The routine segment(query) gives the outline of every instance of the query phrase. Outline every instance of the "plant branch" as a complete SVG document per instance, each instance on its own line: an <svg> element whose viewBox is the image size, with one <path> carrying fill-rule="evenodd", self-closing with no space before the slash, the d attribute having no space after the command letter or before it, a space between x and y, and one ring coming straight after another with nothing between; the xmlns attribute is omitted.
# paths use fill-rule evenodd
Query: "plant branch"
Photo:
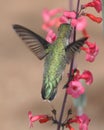
<svg viewBox="0 0 104 130"><path fill-rule="evenodd" d="M66 103L67 99L67 95L68 96L66 92L66 90L64 96L64 97L62 105L59 119L58 123L57 130L60 130L62 122L62 120L63 116ZM73 56L70 67L69 72L68 84L71 80L72 74L72 73L74 62L74 58L75 60L74 56ZM78 17L79 6L80 4L80 0L78 0L77 4L76 13L77 13L76 18ZM76 39L76 28L74 28L73 41L73 43ZM69 0L70 6L70 10L72 10L72 4L73 6L72 0Z"/></svg>

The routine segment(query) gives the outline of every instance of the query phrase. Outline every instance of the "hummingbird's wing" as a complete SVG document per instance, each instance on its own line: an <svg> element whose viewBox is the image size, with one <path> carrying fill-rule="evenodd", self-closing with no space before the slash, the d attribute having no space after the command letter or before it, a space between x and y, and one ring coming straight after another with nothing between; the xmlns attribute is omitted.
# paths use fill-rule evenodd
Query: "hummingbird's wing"
<svg viewBox="0 0 104 130"><path fill-rule="evenodd" d="M80 51L80 47L82 47L87 39L89 38L87 37L83 37L85 38L82 38L70 44L65 48L66 54L66 60L68 64L76 52Z"/></svg>
<svg viewBox="0 0 104 130"><path fill-rule="evenodd" d="M24 42L29 48L40 60L44 58L47 54L45 50L46 49L48 48L49 44L46 40L34 32L20 25L15 24L14 26L13 24L13 27L16 32Z"/></svg>

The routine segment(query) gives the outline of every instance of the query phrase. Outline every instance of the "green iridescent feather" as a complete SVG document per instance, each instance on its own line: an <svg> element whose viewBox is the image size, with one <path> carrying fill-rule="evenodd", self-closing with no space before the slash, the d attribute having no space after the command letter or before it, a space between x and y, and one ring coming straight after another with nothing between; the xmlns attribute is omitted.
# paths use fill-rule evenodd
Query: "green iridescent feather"
<svg viewBox="0 0 104 130"><path fill-rule="evenodd" d="M57 40L52 44L54 45L49 46L49 53L46 57L44 66L44 70L43 81L42 91L41 91L43 99L45 99L52 100L53 99L57 92L57 86L60 81L62 77L62 72L64 71L66 64L66 54L65 50L66 44L67 41L69 36L70 36L71 32L71 26L67 25L66 26L62 26L59 28L59 32ZM70 33L67 32L69 32L70 30Z"/></svg>

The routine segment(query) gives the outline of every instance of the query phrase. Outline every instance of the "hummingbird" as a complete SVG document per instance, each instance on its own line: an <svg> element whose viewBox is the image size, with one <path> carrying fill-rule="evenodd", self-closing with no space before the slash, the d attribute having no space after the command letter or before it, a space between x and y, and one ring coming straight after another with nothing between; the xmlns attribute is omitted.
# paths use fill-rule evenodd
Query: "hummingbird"
<svg viewBox="0 0 104 130"><path fill-rule="evenodd" d="M87 37L84 37L72 43L69 42L69 38L71 37L71 33L73 29L70 24L66 23L62 24L61 24L58 29L58 34L56 39L53 44L51 44L39 35L38 34L23 26L16 24L13 25L13 28L18 35L24 42L33 53L41 60L45 58L44 67L43 79L43 83L41 91L42 98L45 100L52 101L57 93L58 85L62 78L62 74L66 66L66 64L69 64L74 54L80 50L80 47L82 47L87 39Z"/></svg>

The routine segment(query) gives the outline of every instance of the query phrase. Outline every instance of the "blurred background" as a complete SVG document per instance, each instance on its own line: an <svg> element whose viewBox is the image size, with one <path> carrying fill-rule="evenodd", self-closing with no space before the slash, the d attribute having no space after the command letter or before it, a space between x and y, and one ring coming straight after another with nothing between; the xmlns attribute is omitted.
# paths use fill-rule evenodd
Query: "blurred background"
<svg viewBox="0 0 104 130"><path fill-rule="evenodd" d="M51 114L51 106L57 109L58 114L59 114L62 101L63 97L63 92L62 87L67 79L67 71L68 67L67 66L64 75L63 80L61 81L58 93L56 99L51 103L44 102L41 98L40 91L41 91L42 81L43 67L44 61L39 61L26 47L20 39L16 34L12 28L12 24L18 24L23 25L32 30L43 36L44 38L46 34L41 28L43 22L42 19L42 10L45 8L51 9L59 7L69 9L69 5L68 0L64 1L64 0L35 0L0 0L0 130L30 130L29 125L27 112L31 110L35 116L35 114ZM102 24L97 24L89 20L88 21L88 26L87 30L91 37L92 42L96 41L98 45L100 50L99 54L96 59L94 63L89 63L85 61L85 54L81 53L78 57L78 65L81 70L88 69L92 71L94 78L94 83L90 86L86 86L87 94L87 105L85 111L91 119L91 122L89 126L89 130L103 130L104 128L104 69L104 59L103 61L104 55L104 41L103 37L104 33L102 28ZM56 127L50 123L45 124L41 126L37 121L32 129L56 129ZM71 101L69 97L66 107L66 112L72 105ZM90 12L98 16L101 16L101 14L97 14L94 9L87 9L86 11ZM86 2L89 0L83 1L81 2ZM77 37L80 37L79 33Z"/></svg>

